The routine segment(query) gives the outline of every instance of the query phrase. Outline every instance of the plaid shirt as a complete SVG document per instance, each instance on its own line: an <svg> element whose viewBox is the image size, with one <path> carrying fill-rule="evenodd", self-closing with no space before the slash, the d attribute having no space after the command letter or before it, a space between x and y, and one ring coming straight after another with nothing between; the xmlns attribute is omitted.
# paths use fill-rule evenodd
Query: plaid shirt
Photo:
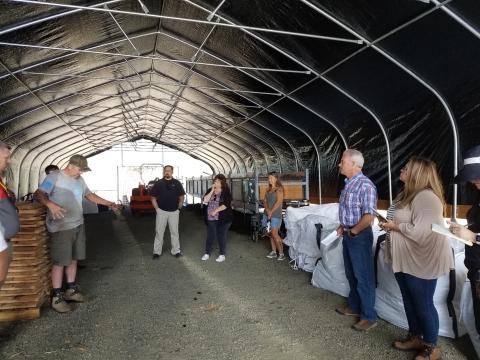
<svg viewBox="0 0 480 360"><path fill-rule="evenodd" d="M349 179L345 179L345 186L340 195L339 219L342 226L349 227L355 226L360 220L364 214L373 214L373 210L376 209L377 197L377 193L376 188L372 181L361 172Z"/></svg>

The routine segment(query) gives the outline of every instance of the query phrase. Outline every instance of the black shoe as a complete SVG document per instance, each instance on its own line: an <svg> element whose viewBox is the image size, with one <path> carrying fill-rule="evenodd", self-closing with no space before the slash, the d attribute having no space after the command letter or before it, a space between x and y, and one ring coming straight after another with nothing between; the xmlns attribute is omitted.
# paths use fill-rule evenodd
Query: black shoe
<svg viewBox="0 0 480 360"><path fill-rule="evenodd" d="M180 252L176 253L174 256L177 258L179 258L183 256L184 255Z"/></svg>
<svg viewBox="0 0 480 360"><path fill-rule="evenodd" d="M155 260L158 260L160 257L160 255L158 254L153 254L152 258Z"/></svg>

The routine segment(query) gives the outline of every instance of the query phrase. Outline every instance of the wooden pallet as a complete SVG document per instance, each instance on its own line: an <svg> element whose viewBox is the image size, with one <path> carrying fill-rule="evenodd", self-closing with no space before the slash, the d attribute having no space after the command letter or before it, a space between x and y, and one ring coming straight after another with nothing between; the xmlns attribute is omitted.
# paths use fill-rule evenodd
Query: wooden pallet
<svg viewBox="0 0 480 360"><path fill-rule="evenodd" d="M39 204L27 203L18 204L20 223L20 230L15 237L11 240L13 247L12 261L4 284L0 292L0 321L7 321L33 319L40 317L40 307L48 300L51 287L50 275L51 269L48 247L48 234L45 224L46 209Z"/></svg>

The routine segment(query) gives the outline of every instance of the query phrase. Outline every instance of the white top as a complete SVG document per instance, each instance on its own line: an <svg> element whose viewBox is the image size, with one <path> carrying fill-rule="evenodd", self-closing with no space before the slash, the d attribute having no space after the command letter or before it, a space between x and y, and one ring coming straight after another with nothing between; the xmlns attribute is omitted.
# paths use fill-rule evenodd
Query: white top
<svg viewBox="0 0 480 360"><path fill-rule="evenodd" d="M4 230L0 223L0 252L2 252L8 248L8 245L5 238L4 237Z"/></svg>

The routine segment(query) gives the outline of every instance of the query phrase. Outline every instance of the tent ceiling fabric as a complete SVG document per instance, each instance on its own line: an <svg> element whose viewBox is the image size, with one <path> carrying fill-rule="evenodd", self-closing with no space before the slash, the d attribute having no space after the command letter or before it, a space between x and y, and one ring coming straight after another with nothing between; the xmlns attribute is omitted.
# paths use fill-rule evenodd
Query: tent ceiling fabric
<svg viewBox="0 0 480 360"><path fill-rule="evenodd" d="M122 142L145 138L185 152L209 164L215 172L240 175L256 171L292 171L311 168L313 189L325 196L336 196L341 185L336 165L345 147L357 148L365 154L365 170L378 186L380 197L386 199L395 194L398 171L412 154L428 156L437 162L450 200L456 203L456 190L451 181L461 161L461 151L478 143L475 135L480 133L480 11L476 0L431 1L403 0L285 0L240 1L228 0L154 0L65 1L61 3L29 0L0 0L0 138L14 145L14 162L11 175L20 195L33 190L41 177L42 168L50 163L63 164L74 152L90 156ZM468 191L461 187L459 202L467 201Z"/></svg>

